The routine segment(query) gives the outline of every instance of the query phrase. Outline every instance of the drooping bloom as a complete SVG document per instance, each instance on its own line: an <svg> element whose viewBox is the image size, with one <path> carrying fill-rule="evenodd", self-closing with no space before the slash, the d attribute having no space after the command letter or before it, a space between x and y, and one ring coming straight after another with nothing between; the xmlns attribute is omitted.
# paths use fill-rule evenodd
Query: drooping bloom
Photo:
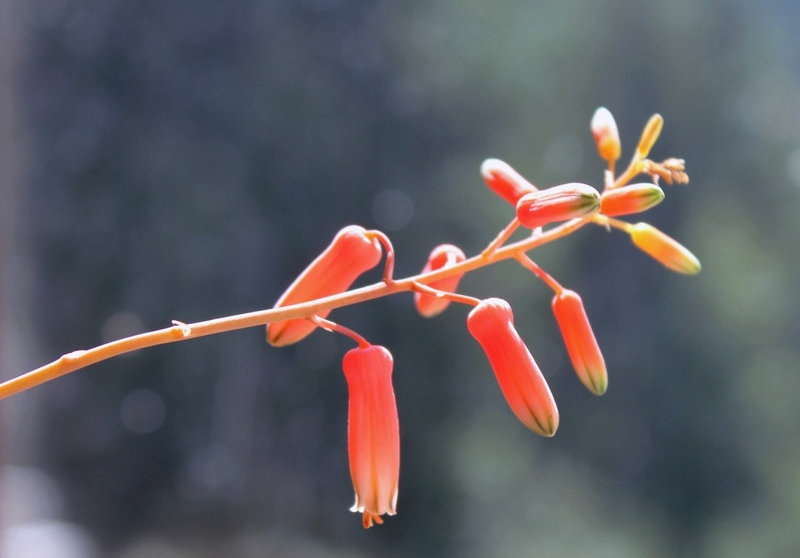
<svg viewBox="0 0 800 558"><path fill-rule="evenodd" d="M331 243L295 280L277 301L275 307L281 307L297 304L343 292L364 272L376 266L381 261L382 251L379 241L366 235L365 229L357 225L350 225L339 231ZM277 346L284 346L300 341L312 332L317 326L307 319L294 319L267 324L267 339L270 344ZM321 317L326 317L330 310L317 313Z"/></svg>
<svg viewBox="0 0 800 558"><path fill-rule="evenodd" d="M701 263L694 254L674 239L647 223L642 222L632 225L629 231L633 243L639 248L671 270L685 274L698 274L701 270Z"/></svg>
<svg viewBox="0 0 800 558"><path fill-rule="evenodd" d="M582 383L596 395L601 395L606 391L608 383L606 365L585 311L581 297L574 291L565 288L552 299L552 308L563 337L572 365Z"/></svg>
<svg viewBox="0 0 800 558"><path fill-rule="evenodd" d="M569 183L526 194L520 198L516 206L516 214L519 221L523 226L532 229L554 222L589 216L598 211L601 204L600 195L595 189L588 185L579 183Z"/></svg>
<svg viewBox="0 0 800 558"><path fill-rule="evenodd" d="M467 320L468 331L481 345L489 360L501 389L509 405L514 413L523 424L538 434L549 437L555 435L559 422L559 413L550 389L538 366L514 327L512 309L506 301L498 298L490 298L480 302L470 313Z"/></svg>
<svg viewBox="0 0 800 558"><path fill-rule="evenodd" d="M452 244L443 244L434 248L430 254L427 262L422 271L424 273L450 267L465 260L465 255L462 250ZM425 317L432 317L444 311L450 302L448 299L427 294L415 293L415 305L419 313ZM459 282L464 273L431 282L429 286L440 291L455 292Z"/></svg>
<svg viewBox="0 0 800 558"><path fill-rule="evenodd" d="M657 185L650 183L638 183L605 191L601 196L601 205L600 212L608 216L617 216L642 212L660 203L665 197L663 190Z"/></svg>
<svg viewBox="0 0 800 558"><path fill-rule="evenodd" d="M598 151L601 157L611 163L615 162L620 157L621 151L621 146L618 129L614 118L609 110L604 107L599 107L595 112L591 120L590 128L593 134Z"/></svg>
<svg viewBox="0 0 800 558"><path fill-rule="evenodd" d="M483 178L487 185L499 196L503 198L510 204L515 206L520 198L525 194L536 191L538 189L523 177L507 163L498 159L491 158L486 160L482 163L480 171Z"/></svg>
<svg viewBox="0 0 800 558"><path fill-rule="evenodd" d="M382 346L370 345L348 351L343 360L343 369L347 381L349 394L348 429L348 448L351 476L355 492L355 502L350 511L362 513L364 528L371 527L374 522L379 524L383 522L381 514L395 515L398 488L400 453L399 426L395 398L391 380L393 364L392 354Z"/></svg>

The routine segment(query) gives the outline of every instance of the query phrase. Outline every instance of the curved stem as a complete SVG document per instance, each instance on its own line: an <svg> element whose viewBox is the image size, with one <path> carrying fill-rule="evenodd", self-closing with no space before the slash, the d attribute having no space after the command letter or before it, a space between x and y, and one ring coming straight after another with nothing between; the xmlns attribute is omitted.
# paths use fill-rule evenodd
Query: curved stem
<svg viewBox="0 0 800 558"><path fill-rule="evenodd" d="M612 218L602 214L596 214L591 217L592 222L601 226L616 228L629 234L633 226L632 224L618 219Z"/></svg>
<svg viewBox="0 0 800 558"><path fill-rule="evenodd" d="M436 289L418 282L414 282L412 285L412 290L419 293L441 298L445 298L454 302L456 302L476 306L480 303L480 299L466 295Z"/></svg>
<svg viewBox="0 0 800 558"><path fill-rule="evenodd" d="M367 348L370 344L365 338L353 330L350 329L335 322L322 318L316 315L313 315L308 319L323 329L327 331L339 333L349 337L357 343L360 348Z"/></svg>
<svg viewBox="0 0 800 558"><path fill-rule="evenodd" d="M557 281L524 253L516 255L516 258L520 263L524 267L535 274L549 286L556 294L560 294L564 289Z"/></svg>
<svg viewBox="0 0 800 558"><path fill-rule="evenodd" d="M426 284L458 274L463 274L505 259L514 258L519 254L566 236L586 225L592 219L582 218L569 221L545 231L540 234L500 248L486 256L480 254L453 266L399 280L374 284L300 304L223 317L189 324L177 321L174 326L140 334L103 344L87 350L73 351L48 364L0 384L0 400L69 373L107 359L144 348L267 324L272 322L300 318L307 318L322 311L362 302L401 292L413 290L413 283Z"/></svg>
<svg viewBox="0 0 800 558"><path fill-rule="evenodd" d="M511 235L516 231L520 224L519 220L515 216L514 218L481 253L481 257L487 258L506 242Z"/></svg>
<svg viewBox="0 0 800 558"><path fill-rule="evenodd" d="M386 258L383 276L383 280L387 285L394 282L393 275L394 271L395 255L393 246L390 239L382 232L378 230L371 230L366 232L366 236L377 238L384 247L386 254Z"/></svg>

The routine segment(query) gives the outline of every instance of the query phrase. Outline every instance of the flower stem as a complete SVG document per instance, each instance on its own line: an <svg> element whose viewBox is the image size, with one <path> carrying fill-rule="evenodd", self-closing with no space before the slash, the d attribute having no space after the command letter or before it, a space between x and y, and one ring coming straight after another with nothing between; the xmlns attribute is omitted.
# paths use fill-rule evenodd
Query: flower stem
<svg viewBox="0 0 800 558"><path fill-rule="evenodd" d="M549 286L556 294L560 294L563 290L563 288L558 281L545 271L524 253L516 255L516 258L522 266L532 272Z"/></svg>
<svg viewBox="0 0 800 558"><path fill-rule="evenodd" d="M453 266L399 280L382 281L374 284L299 304L217 318L189 324L177 322L171 327L150 331L103 344L90 349L71 352L48 364L0 384L0 400L64 375L110 358L141 349L250 327L261 326L272 322L300 318L308 318L321 311L350 305L402 292L413 291L415 283L426 284L455 275L469 272L518 255L572 233L586 225L591 219L572 219L537 235L497 249L488 254L480 254ZM390 276L391 269L384 272Z"/></svg>

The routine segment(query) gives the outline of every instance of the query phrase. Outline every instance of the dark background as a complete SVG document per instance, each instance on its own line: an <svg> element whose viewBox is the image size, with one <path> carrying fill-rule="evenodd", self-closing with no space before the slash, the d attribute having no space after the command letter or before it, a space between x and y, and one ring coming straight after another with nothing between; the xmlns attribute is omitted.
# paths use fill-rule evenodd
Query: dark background
<svg viewBox="0 0 800 558"><path fill-rule="evenodd" d="M689 245L705 266L696 278L672 274L634 248L623 234L591 228L533 253L539 264L582 294L609 367L610 389L602 399L588 394L571 373L549 306L550 290L519 267L507 262L464 278L463 293L506 298L560 405L562 426L553 440L533 436L509 412L479 347L465 331L465 306L428 321L417 317L408 294L340 310L331 316L392 351L403 439L399 515L367 532L347 509L353 500L346 455L346 388L339 364L351 342L319 331L292 348L269 348L260 327L148 350L108 361L0 403L3 424L2 547L9 556L38 556L34 546L52 542L62 555L119 557L250 556L794 556L800 548L800 348L798 236L800 229L800 6L796 2L476 1L216 0L5 0L0 4L2 67L0 127L2 376L7 379L70 351L145 330L269 307L303 267L348 223L387 231L396 246L398 277L418 272L433 245L451 241L473 255L510 219L509 208L483 186L477 170L484 157L502 157L540 187L574 180L601 185L603 169L587 126L595 107L605 105L617 116L626 161L648 116L659 111L666 123L652 157L684 156L692 183L668 188L666 201L643 218Z"/></svg>

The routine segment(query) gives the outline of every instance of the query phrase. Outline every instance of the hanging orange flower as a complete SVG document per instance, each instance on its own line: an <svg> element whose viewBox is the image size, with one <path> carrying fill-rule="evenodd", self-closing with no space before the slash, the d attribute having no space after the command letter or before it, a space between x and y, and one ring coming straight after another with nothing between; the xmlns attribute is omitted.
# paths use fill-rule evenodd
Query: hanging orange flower
<svg viewBox="0 0 800 558"><path fill-rule="evenodd" d="M369 345L348 351L343 360L343 369L347 381L349 394L348 429L348 447L351 475L355 493L355 502L350 511L362 513L364 527L369 528L375 523L382 524L381 514L395 515L398 488L400 453L399 426L395 398L391 380L393 365L392 354L383 346Z"/></svg>
<svg viewBox="0 0 800 558"><path fill-rule="evenodd" d="M545 436L553 436L558 428L559 416L557 407L546 381L534 359L514 327L511 307L506 301L498 298L490 298L480 302L470 313L467 320L468 331L481 345L489 360L501 389L509 405L514 413L523 424L538 434Z"/></svg>
<svg viewBox="0 0 800 558"><path fill-rule="evenodd" d="M381 261L382 249L378 240L366 234L365 228L355 225L351 225L340 230L326 250L321 254L300 274L279 299L274 307L281 307L297 304L343 292L364 272L374 267ZM295 319L270 323L267 327L267 341L274 346L284 346L298 342L311 333L317 326L307 319ZM329 314L330 310L317 313L322 319Z"/></svg>
<svg viewBox="0 0 800 558"><path fill-rule="evenodd" d="M451 244L442 244L433 249L429 256L428 260L422 271L424 273L450 267L464 261L466 257L462 250ZM414 296L416 309L423 317L433 317L446 309L450 302L447 298L416 292ZM432 282L428 286L437 290L449 292L455 292L464 273Z"/></svg>
<svg viewBox="0 0 800 558"><path fill-rule="evenodd" d="M552 308L560 329L572 364L581 382L596 395L601 395L606 391L608 383L606 366L601 352L587 317L581 297L574 291L565 289L555 295L552 301Z"/></svg>

